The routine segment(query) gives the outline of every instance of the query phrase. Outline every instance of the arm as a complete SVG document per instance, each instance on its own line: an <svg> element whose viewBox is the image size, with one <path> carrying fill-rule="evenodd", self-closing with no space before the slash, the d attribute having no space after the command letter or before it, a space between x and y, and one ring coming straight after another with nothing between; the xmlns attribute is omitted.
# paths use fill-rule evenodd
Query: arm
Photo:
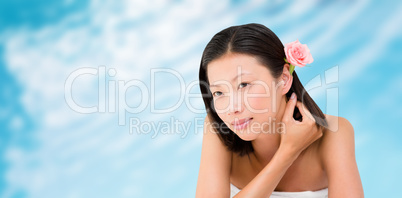
<svg viewBox="0 0 402 198"><path fill-rule="evenodd" d="M199 173L198 177L196 193L196 197L230 197L230 185L231 153L221 141L218 136L218 135L213 129L207 116L204 123L204 128L201 158Z"/></svg>
<svg viewBox="0 0 402 198"><path fill-rule="evenodd" d="M337 131L327 131L323 137L321 151L321 157L323 165L328 177L329 183L329 197L334 198L343 197L341 198L354 197L364 197L363 189L358 169L355 158L354 131L352 126L349 121L344 118L339 117L339 127Z"/></svg>
<svg viewBox="0 0 402 198"><path fill-rule="evenodd" d="M242 197L268 197L274 190L283 176L294 161L298 157L299 153L292 152L284 147L280 147L271 160L260 172L254 179L250 182L235 196L233 196L237 198Z"/></svg>

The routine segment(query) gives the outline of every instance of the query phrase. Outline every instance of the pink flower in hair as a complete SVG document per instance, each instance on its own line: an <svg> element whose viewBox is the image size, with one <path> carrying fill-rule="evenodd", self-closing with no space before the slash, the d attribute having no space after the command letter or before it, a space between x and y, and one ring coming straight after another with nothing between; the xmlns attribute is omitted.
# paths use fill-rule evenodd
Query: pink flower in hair
<svg viewBox="0 0 402 198"><path fill-rule="evenodd" d="M290 73L292 74L293 71L295 66L303 67L307 64L313 63L313 59L309 49L306 44L301 44L297 39L296 41L286 44L284 49L285 51L286 56L285 61L290 64Z"/></svg>

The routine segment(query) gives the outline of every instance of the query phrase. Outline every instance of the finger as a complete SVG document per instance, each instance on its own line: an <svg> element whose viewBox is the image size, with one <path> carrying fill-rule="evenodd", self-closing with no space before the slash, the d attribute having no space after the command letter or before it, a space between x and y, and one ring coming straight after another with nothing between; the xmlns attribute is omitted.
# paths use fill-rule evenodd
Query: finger
<svg viewBox="0 0 402 198"><path fill-rule="evenodd" d="M302 102L298 101L297 101L296 105L298 108L300 113L302 114L303 120L308 119L306 118L310 119L310 120L315 122L315 120L311 113L310 112L305 106Z"/></svg>
<svg viewBox="0 0 402 198"><path fill-rule="evenodd" d="M292 94L287 104L286 105L286 106L284 114L284 119L288 119L289 120L293 119L293 115L294 111L296 105L297 97L295 93L292 93Z"/></svg>

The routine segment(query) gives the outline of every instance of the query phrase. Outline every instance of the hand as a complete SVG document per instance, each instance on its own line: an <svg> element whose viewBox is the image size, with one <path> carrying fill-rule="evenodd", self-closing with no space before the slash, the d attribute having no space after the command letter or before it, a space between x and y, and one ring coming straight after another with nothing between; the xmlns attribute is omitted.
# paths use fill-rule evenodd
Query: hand
<svg viewBox="0 0 402 198"><path fill-rule="evenodd" d="M317 127L314 118L308 110L302 103L298 101L295 93L293 93L292 96L294 95L294 98L291 97L286 106L286 108L283 116L282 121L285 124L284 131L282 131L281 138L280 148L289 149L291 152L299 154L311 144L322 136L322 130ZM295 106L297 106L300 112L302 117L302 121L295 120L293 117Z"/></svg>

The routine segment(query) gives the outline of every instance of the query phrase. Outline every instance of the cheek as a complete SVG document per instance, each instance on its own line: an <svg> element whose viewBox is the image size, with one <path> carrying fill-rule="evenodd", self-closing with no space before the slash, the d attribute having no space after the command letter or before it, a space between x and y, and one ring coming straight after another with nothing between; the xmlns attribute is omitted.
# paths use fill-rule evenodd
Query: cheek
<svg viewBox="0 0 402 198"><path fill-rule="evenodd" d="M227 97L223 96L223 97L216 99L212 102L214 102L214 106L217 113L218 114L220 114L225 113L223 112L230 110L228 109L229 107L230 101L229 97Z"/></svg>
<svg viewBox="0 0 402 198"><path fill-rule="evenodd" d="M272 102L273 102L272 98L272 94L269 89L260 85L256 86L254 86L246 93L245 98L245 105L248 110L253 113L268 113L272 111Z"/></svg>
<svg viewBox="0 0 402 198"><path fill-rule="evenodd" d="M271 104L272 102L270 98L264 97L265 98L259 97L254 97L252 98L248 98L247 101L248 105L246 108L252 113L268 113L272 111L271 108Z"/></svg>
<svg viewBox="0 0 402 198"><path fill-rule="evenodd" d="M229 104L230 102L229 97L224 97L214 100L214 104L215 110L217 114L220 118L221 120L225 122L228 118L227 117L227 112L229 109Z"/></svg>
<svg viewBox="0 0 402 198"><path fill-rule="evenodd" d="M219 112L219 113L217 112L218 117L223 121L224 124L225 122L226 126L230 127L229 116L225 113Z"/></svg>

